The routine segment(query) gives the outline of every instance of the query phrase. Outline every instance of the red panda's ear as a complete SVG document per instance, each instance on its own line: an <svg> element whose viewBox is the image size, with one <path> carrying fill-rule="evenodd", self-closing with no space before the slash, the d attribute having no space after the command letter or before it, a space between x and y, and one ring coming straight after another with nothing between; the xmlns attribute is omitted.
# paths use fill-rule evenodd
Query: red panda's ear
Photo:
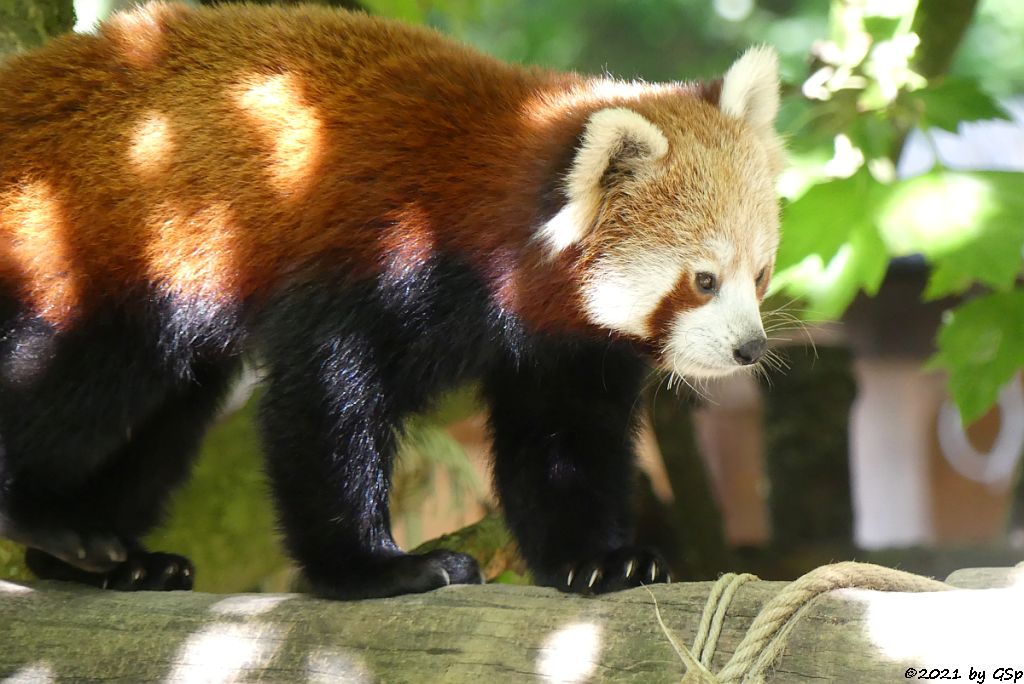
<svg viewBox="0 0 1024 684"><path fill-rule="evenodd" d="M765 46L749 48L730 68L723 79L719 101L719 107L725 114L744 119L757 129L771 129L779 109L779 90L778 57L775 49Z"/></svg>
<svg viewBox="0 0 1024 684"><path fill-rule="evenodd" d="M668 142L663 132L654 124L640 114L625 108L605 108L593 113L587 120L570 168L565 177L564 189L568 202L554 217L540 227L540 236L556 253L580 240L593 223L605 192L624 175L640 174L651 164L664 156L668 150Z"/></svg>
<svg viewBox="0 0 1024 684"><path fill-rule="evenodd" d="M668 142L663 132L642 115L625 108L606 108L593 113L586 123L580 145L567 178L569 198L600 190L609 173L617 171L642 170L645 165L662 157L668 152Z"/></svg>

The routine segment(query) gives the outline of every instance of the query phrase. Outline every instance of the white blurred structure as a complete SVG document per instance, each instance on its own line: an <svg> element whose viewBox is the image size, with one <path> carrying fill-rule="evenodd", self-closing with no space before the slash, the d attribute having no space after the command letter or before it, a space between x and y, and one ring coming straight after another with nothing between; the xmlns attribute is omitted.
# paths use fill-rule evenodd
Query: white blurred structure
<svg viewBox="0 0 1024 684"><path fill-rule="evenodd" d="M951 410L941 374L923 372L919 358L858 359L854 365L860 393L851 413L851 482L854 510L854 532L856 545L868 549L925 544L936 540L936 510L957 505L956 501L937 501L932 470L932 454L935 449L965 477L970 477L963 464L970 462L981 475L976 479L996 491L1008 487L1024 446L1024 407L1014 399L1020 392L1005 390L1001 396L999 422L991 453L980 454L970 446L955 409ZM930 171L937 162L950 169L1024 171L1024 97L1003 103L1015 120L962 123L957 135L941 130L911 133L898 167L899 177L909 177Z"/></svg>

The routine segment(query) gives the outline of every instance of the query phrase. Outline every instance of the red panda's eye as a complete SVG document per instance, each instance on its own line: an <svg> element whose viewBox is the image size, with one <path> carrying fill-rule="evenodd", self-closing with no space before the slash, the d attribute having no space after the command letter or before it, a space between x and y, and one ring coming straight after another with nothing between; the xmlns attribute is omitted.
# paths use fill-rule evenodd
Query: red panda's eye
<svg viewBox="0 0 1024 684"><path fill-rule="evenodd" d="M762 268L756 277L755 282L756 285L759 286L763 283L766 275L766 269Z"/></svg>
<svg viewBox="0 0 1024 684"><path fill-rule="evenodd" d="M705 272L701 272L696 274L695 280L698 287L703 293L713 293L717 288L717 279L713 274Z"/></svg>

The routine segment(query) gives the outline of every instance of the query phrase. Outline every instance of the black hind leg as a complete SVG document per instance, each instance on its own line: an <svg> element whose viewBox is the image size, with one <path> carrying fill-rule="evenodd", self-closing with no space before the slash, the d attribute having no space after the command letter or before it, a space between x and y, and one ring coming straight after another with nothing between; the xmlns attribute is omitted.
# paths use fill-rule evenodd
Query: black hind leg
<svg viewBox="0 0 1024 684"><path fill-rule="evenodd" d="M61 495L60 509L71 514L68 519L75 521L76 532L52 527L35 539L21 540L31 547L26 556L27 565L39 578L82 582L95 586L124 590L157 590L190 589L196 573L189 559L173 554L149 552L137 540L158 523L169 493L187 476L203 435L230 383L233 367L209 365L195 368L193 380L172 392L158 410L131 434L130 441L75 493ZM73 543L78 538L77 554L68 555L68 539ZM63 540L61 545L54 547L54 539Z"/></svg>

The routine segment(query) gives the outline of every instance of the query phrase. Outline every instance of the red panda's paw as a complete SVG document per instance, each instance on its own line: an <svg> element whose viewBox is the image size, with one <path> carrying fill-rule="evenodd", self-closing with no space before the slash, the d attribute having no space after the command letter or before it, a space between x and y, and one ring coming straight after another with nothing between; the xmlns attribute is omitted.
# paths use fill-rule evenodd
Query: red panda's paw
<svg viewBox="0 0 1024 684"><path fill-rule="evenodd" d="M423 554L404 554L376 560L356 573L348 573L328 578L314 576L307 571L313 593L323 598L339 600L353 600L384 597L425 592L455 584L481 584L483 578L476 560L466 554L445 550L436 550Z"/></svg>
<svg viewBox="0 0 1024 684"><path fill-rule="evenodd" d="M196 571L188 558L175 554L134 550L127 554L127 558L113 569L105 572L89 572L42 551L30 548L26 552L26 565L40 579L75 582L118 591L157 591L192 590Z"/></svg>
<svg viewBox="0 0 1024 684"><path fill-rule="evenodd" d="M589 595L606 593L651 584L672 582L666 561L656 552L649 549L633 547L623 547L597 558L575 564L565 570L558 588L565 592Z"/></svg>
<svg viewBox="0 0 1024 684"><path fill-rule="evenodd" d="M82 571L94 573L106 572L112 570L127 559L127 551L121 540L116 535L105 533L80 533L67 528L43 526L32 526L24 527L8 525L4 535L16 542L29 548L38 550Z"/></svg>

